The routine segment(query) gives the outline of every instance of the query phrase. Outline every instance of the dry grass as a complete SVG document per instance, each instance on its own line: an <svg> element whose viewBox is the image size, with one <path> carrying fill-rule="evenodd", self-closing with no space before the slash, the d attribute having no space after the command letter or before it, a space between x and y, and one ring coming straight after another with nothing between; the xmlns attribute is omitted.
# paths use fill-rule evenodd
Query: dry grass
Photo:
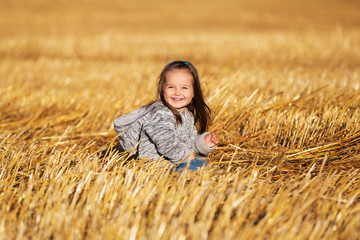
<svg viewBox="0 0 360 240"><path fill-rule="evenodd" d="M296 1L231 1L196 3L185 1L179 3L112 1L102 4L98 1L79 2L55 1L51 3L33 0L22 3L6 0L0 15L0 239L300 239L358 239L360 232L360 66L360 7L356 1L306 1L300 4ZM163 66L173 59L188 59L198 67L208 102L213 111L213 123L210 129L219 133L220 145L209 157L210 166L198 172L175 175L165 168L130 159L115 150L117 139L111 123L114 119L154 99L156 78Z"/></svg>

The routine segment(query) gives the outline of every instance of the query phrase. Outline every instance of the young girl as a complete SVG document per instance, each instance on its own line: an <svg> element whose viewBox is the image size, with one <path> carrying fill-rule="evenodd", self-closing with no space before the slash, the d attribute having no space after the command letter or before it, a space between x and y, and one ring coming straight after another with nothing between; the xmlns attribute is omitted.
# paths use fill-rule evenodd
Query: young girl
<svg viewBox="0 0 360 240"><path fill-rule="evenodd" d="M204 156L210 153L218 143L217 137L215 133L205 132L208 126L210 115L210 110L204 101L197 70L191 63L183 61L174 61L165 66L159 78L157 95L159 100L142 107L131 113L114 120L114 127L119 137L120 144L124 150L128 151L137 147L137 151L140 158L149 158L154 160L163 159L167 160L176 165L176 171L181 171L188 165L190 170L194 171L208 163L208 162L195 154ZM197 136L197 126L201 135Z"/></svg>

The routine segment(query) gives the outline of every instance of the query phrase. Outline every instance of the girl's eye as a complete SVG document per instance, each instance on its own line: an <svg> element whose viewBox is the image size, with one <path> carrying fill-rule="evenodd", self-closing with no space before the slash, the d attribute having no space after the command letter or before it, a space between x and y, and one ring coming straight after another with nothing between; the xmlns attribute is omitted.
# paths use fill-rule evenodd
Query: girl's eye
<svg viewBox="0 0 360 240"><path fill-rule="evenodd" d="M187 87L183 87L183 89L187 90L189 88Z"/></svg>

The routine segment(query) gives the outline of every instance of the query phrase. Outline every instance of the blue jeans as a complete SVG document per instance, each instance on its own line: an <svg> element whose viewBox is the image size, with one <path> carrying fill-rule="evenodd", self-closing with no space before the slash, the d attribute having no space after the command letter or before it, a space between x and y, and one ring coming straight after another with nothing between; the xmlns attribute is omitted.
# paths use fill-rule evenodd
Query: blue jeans
<svg viewBox="0 0 360 240"><path fill-rule="evenodd" d="M193 172L199 170L197 169L207 165L208 163L207 158L205 157L196 156L196 158L195 159L190 161L189 165L186 162L182 163L181 163L175 167L175 172L180 172L181 174L183 170L186 169L187 165L188 165L188 167L187 169L191 170Z"/></svg>

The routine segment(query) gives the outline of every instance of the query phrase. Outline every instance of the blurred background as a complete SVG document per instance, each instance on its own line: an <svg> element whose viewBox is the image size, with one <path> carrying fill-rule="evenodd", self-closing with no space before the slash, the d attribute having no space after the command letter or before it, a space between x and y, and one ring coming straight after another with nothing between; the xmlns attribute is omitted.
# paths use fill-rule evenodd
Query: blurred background
<svg viewBox="0 0 360 240"><path fill-rule="evenodd" d="M79 119L87 112L82 122L89 123L78 127L78 132L84 132L84 125L89 131L113 133L112 122L114 118L146 103L153 99L158 75L167 63L176 59L191 61L198 69L208 102L213 110L214 122L218 121L219 126L213 125L215 129L224 129L220 116L231 101L229 112L236 114L250 104L248 97L258 93L251 101L260 107L290 101L302 94L311 93L317 89L323 89L323 101L333 95L333 91L350 97L359 90L360 34L360 1L350 0L270 0L206 0L195 1L185 0L152 1L138 0L79 0L75 1L59 0L0 0L0 80L2 101L7 110L3 118L5 122L18 121L24 126L23 119L37 117L36 112L45 118L53 118L79 111ZM68 126L66 122L52 132L48 127L42 134L49 135L64 131ZM230 123L225 129L237 133L239 122L235 127ZM319 101L315 101L307 107L315 108Z"/></svg>
<svg viewBox="0 0 360 240"><path fill-rule="evenodd" d="M160 0L147 1L143 0L134 0L130 1L120 0L79 0L75 1L61 0L46 1L42 0L30 0L26 1L14 0L1 0L0 25L2 35L15 34L33 34L40 33L54 34L68 32L100 33L106 31L111 31L131 33L165 31L169 33L189 32L196 33L200 31L227 32L285 30L299 30L311 28L320 29L332 28L337 26L348 27L358 27L360 23L360 2L355 0L330 0L326 1L296 0L224 0L220 1L210 0L205 1L175 0L164 1Z"/></svg>

